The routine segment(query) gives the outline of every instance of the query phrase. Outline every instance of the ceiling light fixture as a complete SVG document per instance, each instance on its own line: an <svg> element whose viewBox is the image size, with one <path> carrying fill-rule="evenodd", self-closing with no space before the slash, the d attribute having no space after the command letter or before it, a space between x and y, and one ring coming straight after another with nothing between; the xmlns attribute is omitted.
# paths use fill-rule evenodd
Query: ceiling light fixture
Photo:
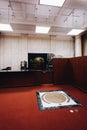
<svg viewBox="0 0 87 130"><path fill-rule="evenodd" d="M40 4L47 5L55 6L62 7L63 3L64 5L65 0L40 0Z"/></svg>
<svg viewBox="0 0 87 130"><path fill-rule="evenodd" d="M40 33L47 34L49 32L50 28L51 27L48 27L36 26L36 30L35 31L36 33Z"/></svg>
<svg viewBox="0 0 87 130"><path fill-rule="evenodd" d="M74 36L78 35L85 30L79 29L73 29L66 35L70 35Z"/></svg>
<svg viewBox="0 0 87 130"><path fill-rule="evenodd" d="M0 24L0 31L13 31L12 28L10 24Z"/></svg>

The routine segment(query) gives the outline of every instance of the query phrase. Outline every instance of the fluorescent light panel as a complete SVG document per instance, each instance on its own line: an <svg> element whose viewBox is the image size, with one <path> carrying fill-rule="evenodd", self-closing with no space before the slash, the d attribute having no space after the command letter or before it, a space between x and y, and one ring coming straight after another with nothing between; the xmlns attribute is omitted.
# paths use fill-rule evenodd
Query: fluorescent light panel
<svg viewBox="0 0 87 130"><path fill-rule="evenodd" d="M65 1L66 0L40 0L40 4L46 5L57 6L62 7L62 6Z"/></svg>
<svg viewBox="0 0 87 130"><path fill-rule="evenodd" d="M48 27L36 26L36 33L45 33L45 34L49 32L50 28L51 27Z"/></svg>
<svg viewBox="0 0 87 130"><path fill-rule="evenodd" d="M13 31L10 25L11 24L0 24L0 31Z"/></svg>
<svg viewBox="0 0 87 130"><path fill-rule="evenodd" d="M73 29L66 35L74 35L72 36L77 35L84 31L85 30L79 29Z"/></svg>

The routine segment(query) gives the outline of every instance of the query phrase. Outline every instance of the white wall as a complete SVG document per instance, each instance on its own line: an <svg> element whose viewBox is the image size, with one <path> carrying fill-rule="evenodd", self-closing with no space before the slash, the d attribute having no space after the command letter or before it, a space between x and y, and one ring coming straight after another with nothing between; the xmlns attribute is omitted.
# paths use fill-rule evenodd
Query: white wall
<svg viewBox="0 0 87 130"><path fill-rule="evenodd" d="M72 38L64 37L57 37L45 36L41 37L43 36L27 35L13 36L1 35L0 38L0 69L4 68L8 66L11 66L12 68L12 70L20 70L20 62L24 60L28 61L28 53L31 52L44 53L42 52L49 53L53 53L57 56L61 55L63 57L73 57L74 55L74 43Z"/></svg>
<svg viewBox="0 0 87 130"><path fill-rule="evenodd" d="M69 38L65 37L67 38L63 37L58 37L56 38L52 38L51 43L51 52L55 54L56 56L57 58L57 56L68 57L73 57L74 55L74 43L73 38Z"/></svg>

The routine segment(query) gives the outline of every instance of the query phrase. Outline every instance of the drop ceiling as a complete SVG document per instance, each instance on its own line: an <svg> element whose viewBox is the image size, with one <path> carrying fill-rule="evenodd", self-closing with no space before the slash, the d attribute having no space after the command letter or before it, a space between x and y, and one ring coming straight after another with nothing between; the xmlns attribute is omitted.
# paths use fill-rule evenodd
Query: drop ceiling
<svg viewBox="0 0 87 130"><path fill-rule="evenodd" d="M13 33L24 34L35 34L35 29L36 25L43 26L50 26L51 28L48 34L49 35L67 35L67 34L72 28L87 29L87 0L65 0L65 1L62 7L50 6L41 5L39 4L39 0L0 0L0 23L10 23L13 29Z"/></svg>

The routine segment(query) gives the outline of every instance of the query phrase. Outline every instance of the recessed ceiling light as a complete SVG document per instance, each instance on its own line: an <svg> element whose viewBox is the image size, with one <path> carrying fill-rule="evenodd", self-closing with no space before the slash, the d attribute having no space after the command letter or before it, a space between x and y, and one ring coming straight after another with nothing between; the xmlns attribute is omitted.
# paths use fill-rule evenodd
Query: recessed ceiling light
<svg viewBox="0 0 87 130"><path fill-rule="evenodd" d="M73 29L66 35L74 35L72 36L77 35L84 31L85 30L79 29Z"/></svg>
<svg viewBox="0 0 87 130"><path fill-rule="evenodd" d="M45 33L45 34L49 32L50 28L51 27L48 27L36 26L36 33Z"/></svg>
<svg viewBox="0 0 87 130"><path fill-rule="evenodd" d="M40 4L46 5L57 6L61 7L65 1L66 0L40 0Z"/></svg>
<svg viewBox="0 0 87 130"><path fill-rule="evenodd" d="M11 24L0 24L0 31L13 31L10 25Z"/></svg>

